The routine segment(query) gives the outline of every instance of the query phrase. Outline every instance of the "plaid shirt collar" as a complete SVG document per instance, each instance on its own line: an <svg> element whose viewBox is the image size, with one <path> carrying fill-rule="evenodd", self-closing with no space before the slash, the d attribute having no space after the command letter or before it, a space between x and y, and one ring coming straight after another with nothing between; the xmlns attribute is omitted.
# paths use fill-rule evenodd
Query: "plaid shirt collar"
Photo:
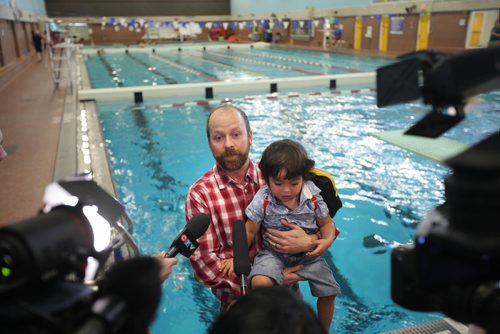
<svg viewBox="0 0 500 334"><path fill-rule="evenodd" d="M213 166L214 176L218 186L220 190L227 188L230 183L237 184L237 182L232 179L223 168L216 163L214 167ZM249 163L245 178L246 182L252 182L253 184L257 184L259 180L259 177L257 169L253 162L249 159Z"/></svg>

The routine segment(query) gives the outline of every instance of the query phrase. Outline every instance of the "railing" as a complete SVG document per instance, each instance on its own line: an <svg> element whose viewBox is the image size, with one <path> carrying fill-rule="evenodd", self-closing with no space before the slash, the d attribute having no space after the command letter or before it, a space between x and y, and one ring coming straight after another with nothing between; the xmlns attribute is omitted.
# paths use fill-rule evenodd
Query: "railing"
<svg viewBox="0 0 500 334"><path fill-rule="evenodd" d="M60 84L66 81L72 91L75 91L76 79L76 66L75 57L79 50L81 45L66 41L67 42L56 44L49 48L49 56L51 68L52 79L56 89L58 89Z"/></svg>

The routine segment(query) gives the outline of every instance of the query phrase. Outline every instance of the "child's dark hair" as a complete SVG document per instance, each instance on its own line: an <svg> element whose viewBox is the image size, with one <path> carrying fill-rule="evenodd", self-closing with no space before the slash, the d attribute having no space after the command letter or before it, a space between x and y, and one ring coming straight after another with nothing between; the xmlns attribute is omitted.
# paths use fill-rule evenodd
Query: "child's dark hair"
<svg viewBox="0 0 500 334"><path fill-rule="evenodd" d="M238 298L234 304L224 313L220 314L210 327L208 333L211 334L227 334L231 333L248 334L260 333L261 334L326 334L322 326L315 313L310 306L289 289L282 286L271 286L252 289L245 295Z"/></svg>
<svg viewBox="0 0 500 334"><path fill-rule="evenodd" d="M314 165L314 161L308 158L307 152L301 144L297 142L287 139L272 142L264 151L259 166L265 180L269 185L269 178L278 176L281 171L286 172L286 180L300 176L305 177Z"/></svg>

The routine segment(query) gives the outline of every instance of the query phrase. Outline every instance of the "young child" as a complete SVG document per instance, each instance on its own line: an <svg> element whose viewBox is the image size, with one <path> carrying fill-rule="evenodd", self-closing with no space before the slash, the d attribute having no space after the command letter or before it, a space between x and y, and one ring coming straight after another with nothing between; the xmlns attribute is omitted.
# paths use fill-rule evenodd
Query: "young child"
<svg viewBox="0 0 500 334"><path fill-rule="evenodd" d="M280 140L269 145L264 151L259 165L267 185L263 186L256 194L246 211L248 219L246 223L246 230L249 246L254 242L256 234L260 231L263 241L263 248L256 256L249 276L252 288L284 284L282 272L285 267L303 264L304 268L296 273L309 282L312 295L318 297L317 304L318 317L327 334L333 318L335 299L336 295L340 293L340 288L334 277L332 272L325 260L319 256L324 253L334 241L336 228L329 214L327 206L320 194L320 189L315 186L313 182L304 178L314 165L314 161L309 159L305 150L302 145L291 140ZM299 226L309 234L316 234L319 230L322 237L315 242L315 248L308 253L292 254L279 253L279 244L272 245L265 235L266 229L273 228L283 230L287 228L279 222L283 219Z"/></svg>

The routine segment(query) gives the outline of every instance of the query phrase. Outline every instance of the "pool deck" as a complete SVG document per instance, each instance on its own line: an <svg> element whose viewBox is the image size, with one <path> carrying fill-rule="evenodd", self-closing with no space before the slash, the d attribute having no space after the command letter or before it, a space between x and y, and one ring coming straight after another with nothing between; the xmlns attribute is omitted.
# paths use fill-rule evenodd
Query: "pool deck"
<svg viewBox="0 0 500 334"><path fill-rule="evenodd" d="M51 78L49 61L37 62L33 56L33 60L0 91L0 127L3 133L4 141L3 145L9 155L0 162L0 226L16 222L23 219L35 216L42 206L44 189L53 179L55 163L66 92L66 87L62 86L56 90Z"/></svg>

